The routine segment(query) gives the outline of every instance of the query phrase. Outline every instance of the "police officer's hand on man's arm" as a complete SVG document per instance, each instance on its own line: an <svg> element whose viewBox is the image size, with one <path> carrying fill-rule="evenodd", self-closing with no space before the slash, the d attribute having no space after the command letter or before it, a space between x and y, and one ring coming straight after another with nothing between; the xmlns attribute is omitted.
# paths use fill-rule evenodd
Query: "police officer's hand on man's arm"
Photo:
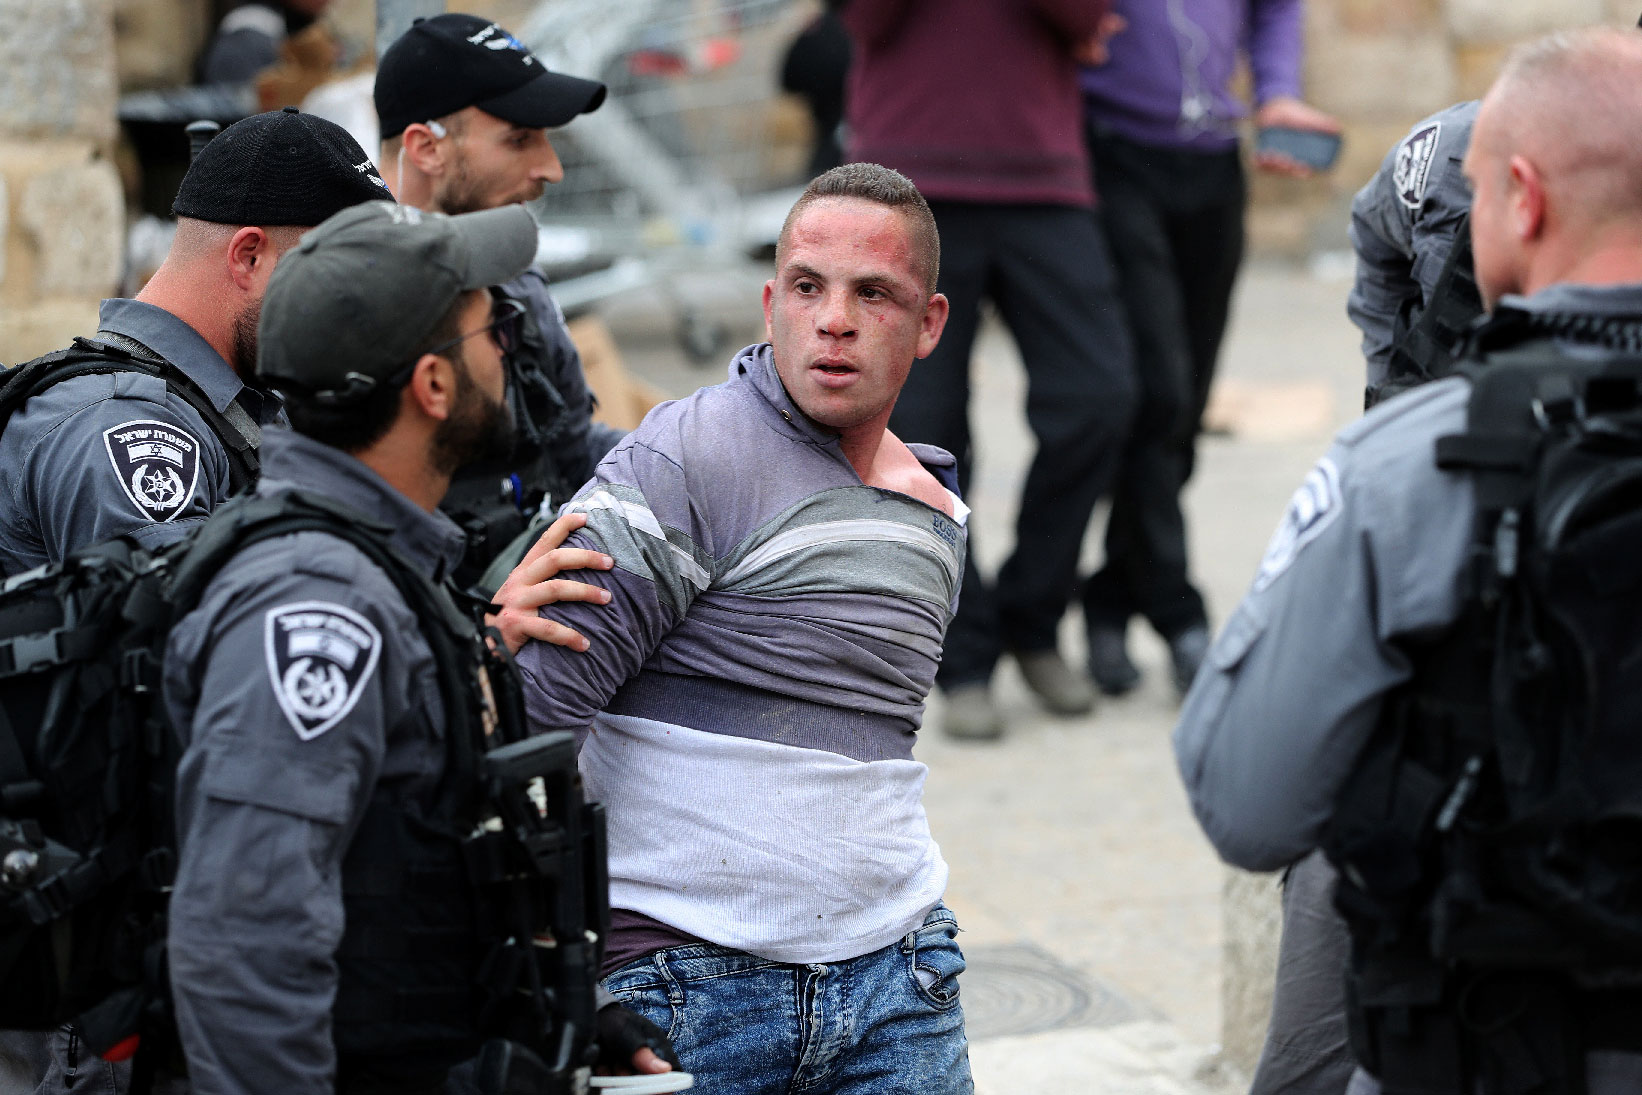
<svg viewBox="0 0 1642 1095"><path fill-rule="evenodd" d="M497 628L511 653L516 653L528 639L536 639L585 652L589 640L574 629L539 615L539 608L557 602L586 601L604 605L611 599L608 589L555 577L562 572L585 570L609 570L614 564L612 557L594 550L561 547L568 535L586 524L586 514L573 513L560 516L541 536L491 599L502 611L486 617L487 625Z"/></svg>

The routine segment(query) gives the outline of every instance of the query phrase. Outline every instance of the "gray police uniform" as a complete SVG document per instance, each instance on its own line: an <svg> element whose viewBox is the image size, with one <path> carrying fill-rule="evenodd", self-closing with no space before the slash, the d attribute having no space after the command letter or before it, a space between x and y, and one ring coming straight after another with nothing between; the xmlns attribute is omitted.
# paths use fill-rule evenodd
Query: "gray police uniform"
<svg viewBox="0 0 1642 1095"><path fill-rule="evenodd" d="M1353 201L1350 232L1357 258L1356 278L1347 305L1349 316L1362 332L1368 387L1375 390L1386 381L1393 347L1403 332L1403 317L1428 305L1470 207L1470 192L1461 170L1478 104L1474 101L1456 105L1422 120L1390 151L1376 175L1358 193ZM1341 976L1350 950L1347 928L1330 903L1336 875L1319 852L1294 863L1283 879L1283 926L1271 1020L1250 1095L1335 1095L1345 1089L1354 1065L1348 1046Z"/></svg>
<svg viewBox="0 0 1642 1095"><path fill-rule="evenodd" d="M1429 300L1472 199L1462 166L1479 102L1473 101L1454 105L1419 122L1387 156L1377 174L1354 196L1349 233L1357 258L1356 278L1346 305L1351 320L1362 332L1368 387L1375 388L1386 379L1388 362L1396 339L1398 316L1411 305L1423 306Z"/></svg>
<svg viewBox="0 0 1642 1095"><path fill-rule="evenodd" d="M1186 699L1174 737L1177 760L1195 814L1216 850L1227 862L1250 870L1275 870L1317 849L1342 784L1380 715L1384 697L1413 674L1402 641L1439 632L1455 621L1462 606L1461 575L1471 533L1473 492L1469 478L1435 468L1435 438L1464 430L1469 383L1457 376L1427 384L1388 401L1345 429L1293 497L1249 591L1217 637ZM1591 287L1561 285L1507 303L1532 311L1642 317L1642 285ZM1642 1089L1642 1056L1594 1052L1589 1058L1592 1095ZM1350 1082L1353 1095L1378 1089L1361 1071Z"/></svg>
<svg viewBox="0 0 1642 1095"><path fill-rule="evenodd" d="M375 787L390 784L405 801L431 803L445 762L444 717L430 649L391 580L352 545L321 532L305 532L255 545L236 556L172 633L165 663L165 698L172 722L186 740L176 788L179 864L171 906L169 957L178 1023L194 1086L213 1092L330 1092L336 1078L331 1016L343 922L341 863ZM461 558L462 531L441 514L424 512L355 458L295 433L276 429L265 437L260 495L300 488L330 497L393 529L391 544L436 580Z"/></svg>
<svg viewBox="0 0 1642 1095"><path fill-rule="evenodd" d="M230 495L230 460L220 440L192 406L168 390L163 380L137 373L115 373L69 379L30 398L0 431L0 575L8 576L63 557L91 544L127 534L151 550L179 540ZM162 308L131 299L108 299L100 304L99 329L136 343L173 364L197 384L211 402L254 441L262 424L284 420L278 400L246 386L228 363L190 326ZM71 1031L44 1036L0 1032L0 1051L19 1060L21 1069L43 1077L38 1091L115 1091L119 1086L110 1066L88 1055Z"/></svg>
<svg viewBox="0 0 1642 1095"><path fill-rule="evenodd" d="M62 557L86 545L129 534L150 550L178 540L230 495L230 464L225 447L195 409L169 391L161 379L135 373L112 373L65 380L28 399L0 432L0 574L10 575ZM228 363L189 325L161 308L136 300L110 299L100 305L100 328L138 343L175 365L199 386L216 409L229 415L252 440L263 425L283 418L277 399L247 387Z"/></svg>

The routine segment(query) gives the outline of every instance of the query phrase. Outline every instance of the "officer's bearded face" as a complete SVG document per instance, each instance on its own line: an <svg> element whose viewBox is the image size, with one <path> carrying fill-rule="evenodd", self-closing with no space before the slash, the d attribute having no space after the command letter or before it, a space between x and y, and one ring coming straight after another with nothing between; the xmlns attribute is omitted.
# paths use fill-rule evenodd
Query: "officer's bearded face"
<svg viewBox="0 0 1642 1095"><path fill-rule="evenodd" d="M256 280L250 292L252 299L248 299L233 316L231 325L229 366L248 384L255 385L253 380L258 352L258 327L263 299L268 283L284 254L298 243L302 234L311 229L304 226L272 226L260 230L266 235L267 245L256 268ZM236 232L231 226L227 231Z"/></svg>
<svg viewBox="0 0 1642 1095"><path fill-rule="evenodd" d="M251 377L254 373L258 349L258 326L261 304L260 299L242 307L233 318L231 334L231 350L232 358L229 364L241 377Z"/></svg>
<svg viewBox="0 0 1642 1095"><path fill-rule="evenodd" d="M492 400L474 380L460 346L449 354L456 376L455 405L451 414L438 425L433 438L433 457L435 469L441 474L451 474L460 468L480 463L505 461L512 452L514 437L513 417L504 389L498 398Z"/></svg>
<svg viewBox="0 0 1642 1095"><path fill-rule="evenodd" d="M453 215L490 209L510 204L533 201L542 195L547 184L562 181L564 171L545 130L518 126L471 107L460 113L460 123L445 140L450 142L446 172L435 181L434 202L440 211Z"/></svg>

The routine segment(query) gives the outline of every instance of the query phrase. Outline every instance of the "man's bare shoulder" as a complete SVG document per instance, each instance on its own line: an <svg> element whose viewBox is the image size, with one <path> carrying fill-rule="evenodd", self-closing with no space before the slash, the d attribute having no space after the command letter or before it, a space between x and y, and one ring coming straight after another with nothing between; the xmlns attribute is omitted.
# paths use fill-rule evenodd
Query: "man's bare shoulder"
<svg viewBox="0 0 1642 1095"><path fill-rule="evenodd" d="M886 430L883 441L876 455L870 476L863 480L870 486L890 490L913 497L951 517L955 514L952 495L918 459L912 451L892 433Z"/></svg>

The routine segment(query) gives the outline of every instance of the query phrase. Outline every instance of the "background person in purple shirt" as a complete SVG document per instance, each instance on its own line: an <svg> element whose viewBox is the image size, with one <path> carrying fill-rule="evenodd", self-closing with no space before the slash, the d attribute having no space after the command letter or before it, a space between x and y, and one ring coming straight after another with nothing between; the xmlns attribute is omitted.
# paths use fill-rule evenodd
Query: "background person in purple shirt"
<svg viewBox="0 0 1642 1095"><path fill-rule="evenodd" d="M1134 688L1141 676L1126 652L1125 635L1130 616L1143 616L1169 644L1176 687L1185 694L1210 640L1203 598L1188 577L1185 528L1178 497L1193 468L1196 438L1227 319L1230 296L1242 255L1245 188L1236 129L1249 110L1229 89L1241 54L1246 51L1253 78L1256 125L1338 134L1339 123L1300 100L1302 0L1114 0L1113 9L1127 24L1110 42L1106 62L1084 68L1081 78L1100 211L1116 266L1141 386L1140 409L1113 489L1103 568L1085 583L1083 602L1090 643L1090 674L1102 690L1115 696ZM1257 166L1289 175L1309 175L1307 166L1278 154L1260 153Z"/></svg>

